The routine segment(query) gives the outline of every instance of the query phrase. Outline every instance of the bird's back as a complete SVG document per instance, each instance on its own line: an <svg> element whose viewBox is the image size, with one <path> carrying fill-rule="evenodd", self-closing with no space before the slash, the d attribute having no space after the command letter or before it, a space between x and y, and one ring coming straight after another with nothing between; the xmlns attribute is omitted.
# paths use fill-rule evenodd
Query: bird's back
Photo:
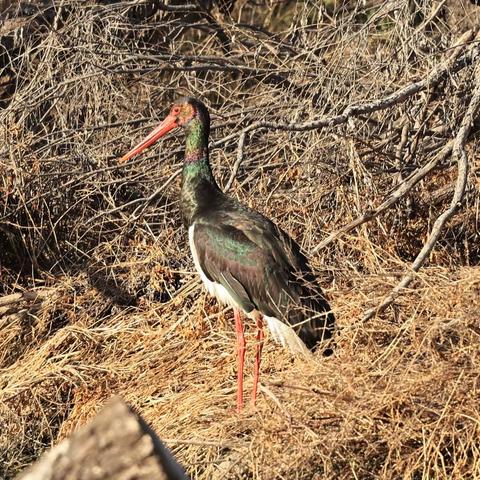
<svg viewBox="0 0 480 480"><path fill-rule="evenodd" d="M285 325L292 328L308 349L313 350L318 343L332 336L335 319L319 285L297 243L271 221L259 213L244 206L234 200L222 195L206 209L197 213L192 222L195 228L193 241L200 268L209 281L222 285L231 295L240 308L247 313L258 311L266 318L271 330L281 328Z"/></svg>

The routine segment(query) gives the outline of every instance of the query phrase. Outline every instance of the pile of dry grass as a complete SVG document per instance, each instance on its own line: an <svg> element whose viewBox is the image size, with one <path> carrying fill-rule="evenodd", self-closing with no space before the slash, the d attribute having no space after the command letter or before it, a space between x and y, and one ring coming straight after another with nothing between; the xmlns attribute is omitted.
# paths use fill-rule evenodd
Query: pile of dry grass
<svg viewBox="0 0 480 480"><path fill-rule="evenodd" d="M445 224L427 265L384 313L362 323L363 312L378 305L409 270L439 215L449 207L458 173L456 155L437 156L455 139L474 95L480 13L468 1L335 3L299 2L169 2L82 2L70 0L53 7L46 4L7 10L2 28L0 132L1 204L0 236L1 294L34 289L39 297L19 297L0 306L0 478L9 478L58 440L89 419L113 393L121 395L149 421L194 478L474 478L480 476L479 425L479 255L478 132L474 123L464 144L470 171L460 210ZM306 364L267 342L261 395L257 409L238 417L232 414L235 380L234 341L231 313L222 309L202 291L190 261L177 210L182 135L169 140L122 168L115 160L158 121L176 95L187 93L205 100L213 117L211 163L221 186L231 184L231 194L272 218L301 243L320 275L338 320L335 355ZM325 239L380 204L431 161L432 169L394 204L356 228L349 228L325 245ZM337 117L350 106L373 102L378 108L352 113L348 120L326 128L313 128L320 119ZM415 81L422 87L386 106L384 101ZM443 64L446 70L437 78L432 74Z"/></svg>

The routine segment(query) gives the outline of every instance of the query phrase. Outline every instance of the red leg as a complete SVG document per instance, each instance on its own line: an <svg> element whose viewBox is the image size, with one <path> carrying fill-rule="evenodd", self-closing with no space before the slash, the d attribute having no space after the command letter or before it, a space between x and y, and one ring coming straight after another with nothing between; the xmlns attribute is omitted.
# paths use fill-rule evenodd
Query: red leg
<svg viewBox="0 0 480 480"><path fill-rule="evenodd" d="M237 413L240 413L243 407L243 376L245 353L246 345L242 320L240 310L234 309L235 325L236 325L237 345L238 368L237 377Z"/></svg>
<svg viewBox="0 0 480 480"><path fill-rule="evenodd" d="M261 358L264 340L263 322L260 316L256 320L256 324L258 329L257 336L255 364L254 365L254 379L252 397L252 406L254 406L256 401L258 387L260 368Z"/></svg>

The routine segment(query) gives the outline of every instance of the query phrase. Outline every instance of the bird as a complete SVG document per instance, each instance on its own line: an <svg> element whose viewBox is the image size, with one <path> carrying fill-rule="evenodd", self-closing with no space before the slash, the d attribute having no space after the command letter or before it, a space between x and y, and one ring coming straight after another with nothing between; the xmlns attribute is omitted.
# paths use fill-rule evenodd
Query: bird
<svg viewBox="0 0 480 480"><path fill-rule="evenodd" d="M332 350L328 347L334 330L335 317L299 245L286 233L264 215L244 205L221 190L213 175L209 159L210 116L207 108L200 100L190 97L183 97L174 102L167 117L147 136L119 160L120 165L125 163L174 129L183 128L185 135L185 152L183 164L180 203L180 213L188 234L189 245L195 266L207 291L222 304L233 308L237 343L237 413L241 412L244 406L243 391L243 382L246 345L242 315L252 320L257 327L252 406L256 402L264 337L264 323L268 326L272 337L295 354L311 355L318 345L326 345L324 353Z"/></svg>

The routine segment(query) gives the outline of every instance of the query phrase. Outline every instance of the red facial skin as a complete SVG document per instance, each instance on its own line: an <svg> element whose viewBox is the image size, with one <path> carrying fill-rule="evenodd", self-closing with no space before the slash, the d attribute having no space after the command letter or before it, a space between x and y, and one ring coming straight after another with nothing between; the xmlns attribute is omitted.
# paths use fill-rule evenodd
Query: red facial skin
<svg viewBox="0 0 480 480"><path fill-rule="evenodd" d="M153 144L162 137L172 130L183 125L193 117L194 113L192 107L188 103L183 105L173 105L169 115L145 138L131 150L120 159L118 163L122 164L126 162L134 156L142 152L146 148Z"/></svg>

